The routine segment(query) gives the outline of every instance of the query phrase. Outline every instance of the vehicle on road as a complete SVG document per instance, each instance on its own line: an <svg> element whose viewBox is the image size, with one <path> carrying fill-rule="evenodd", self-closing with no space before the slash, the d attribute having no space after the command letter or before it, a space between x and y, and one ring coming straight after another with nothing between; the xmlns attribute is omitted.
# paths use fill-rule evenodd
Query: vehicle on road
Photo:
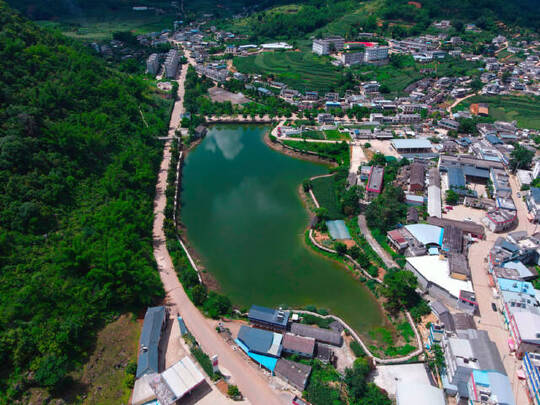
<svg viewBox="0 0 540 405"><path fill-rule="evenodd" d="M497 308L496 304L492 302L491 305L493 311L496 312L497 312Z"/></svg>

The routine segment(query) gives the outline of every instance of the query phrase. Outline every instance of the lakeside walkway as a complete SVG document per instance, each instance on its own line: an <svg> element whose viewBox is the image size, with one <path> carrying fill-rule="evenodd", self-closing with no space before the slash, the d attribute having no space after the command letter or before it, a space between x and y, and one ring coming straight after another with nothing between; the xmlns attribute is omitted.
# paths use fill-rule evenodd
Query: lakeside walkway
<svg viewBox="0 0 540 405"><path fill-rule="evenodd" d="M232 382L237 385L242 393L252 404L269 405L281 405L287 403L287 399L281 396L269 386L268 381L258 372L253 370L247 362L220 336L212 325L190 300L179 280L166 245L166 238L163 227L165 218L164 211L166 204L167 175L171 160L171 141L167 140L164 147L163 158L160 168L156 186L156 194L154 202L153 242L154 254L166 295L165 302L171 312L180 314L189 329L203 350L210 356L218 354L220 365L230 373ZM183 65L179 79L178 98L174 106L169 129L169 135L172 136L179 124L180 117L183 112L184 82L187 71L187 65ZM228 400L223 396L224 401Z"/></svg>

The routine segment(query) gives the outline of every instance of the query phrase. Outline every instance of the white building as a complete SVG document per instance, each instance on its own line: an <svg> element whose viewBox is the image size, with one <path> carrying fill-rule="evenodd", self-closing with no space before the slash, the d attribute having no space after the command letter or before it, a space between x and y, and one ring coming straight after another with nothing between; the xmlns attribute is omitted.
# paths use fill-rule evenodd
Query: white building
<svg viewBox="0 0 540 405"><path fill-rule="evenodd" d="M365 48L364 58L364 62L368 63L371 62L381 61L387 59L388 57L388 52L389 48L387 47L369 47Z"/></svg>
<svg viewBox="0 0 540 405"><path fill-rule="evenodd" d="M159 70L159 59L158 54L154 53L148 57L148 58L146 62L147 68L147 72L153 76L157 75L157 74Z"/></svg>
<svg viewBox="0 0 540 405"><path fill-rule="evenodd" d="M317 39L313 41L312 48L313 52L319 55L327 55L332 51L337 51L343 49L344 45L344 39L341 37L330 37L323 39Z"/></svg>

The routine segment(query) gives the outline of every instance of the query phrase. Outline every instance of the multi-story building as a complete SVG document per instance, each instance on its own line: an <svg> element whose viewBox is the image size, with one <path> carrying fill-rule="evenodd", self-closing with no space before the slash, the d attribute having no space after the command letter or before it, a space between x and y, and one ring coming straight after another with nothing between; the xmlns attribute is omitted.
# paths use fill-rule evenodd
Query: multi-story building
<svg viewBox="0 0 540 405"><path fill-rule="evenodd" d="M375 46L377 47L369 47L365 49L364 56L364 62L368 63L373 62L381 61L387 59L388 57L388 52L389 48L385 46L381 47Z"/></svg>
<svg viewBox="0 0 540 405"><path fill-rule="evenodd" d="M347 66L358 64L363 62L364 58L364 52L343 52L340 56L340 61L345 65L349 65Z"/></svg>
<svg viewBox="0 0 540 405"><path fill-rule="evenodd" d="M154 76L158 74L160 64L159 63L159 58L158 54L154 53L148 57L148 58L146 62L147 70L148 73Z"/></svg>
<svg viewBox="0 0 540 405"><path fill-rule="evenodd" d="M535 405L540 405L540 354L532 353L525 353L523 360L523 367L526 375L526 379L525 379L528 391L528 395L531 402Z"/></svg>
<svg viewBox="0 0 540 405"><path fill-rule="evenodd" d="M313 41L312 48L313 52L319 55L327 55L334 51L340 50L344 48L344 39L341 37L331 37L323 39L317 39Z"/></svg>
<svg viewBox="0 0 540 405"><path fill-rule="evenodd" d="M180 57L177 50L171 49L167 54L164 64L165 70L165 76L168 78L175 78L177 73Z"/></svg>
<svg viewBox="0 0 540 405"><path fill-rule="evenodd" d="M507 375L501 372L486 370L473 370L471 374L467 385L468 391L469 405L515 405L514 398L510 381Z"/></svg>

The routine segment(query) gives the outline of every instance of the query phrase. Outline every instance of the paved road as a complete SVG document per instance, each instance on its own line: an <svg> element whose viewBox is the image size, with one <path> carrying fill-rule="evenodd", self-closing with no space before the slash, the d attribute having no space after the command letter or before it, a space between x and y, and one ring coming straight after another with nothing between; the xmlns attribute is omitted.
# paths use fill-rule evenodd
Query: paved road
<svg viewBox="0 0 540 405"><path fill-rule="evenodd" d="M166 293L166 302L173 312L180 313L188 327L205 352L211 355L218 354L220 365L229 371L234 382L247 399L253 404L274 405L285 403L269 385L262 375L252 369L250 365L223 340L190 300L179 281L173 266L172 261L166 246L165 237L163 226L166 201L165 192L167 184L167 173L170 163L170 141L167 141L164 148L164 153L159 173L154 204L154 213L153 234L154 254L162 282ZM188 66L184 65L181 72L178 91L179 99L174 106L169 129L169 135L174 132L180 121L180 116L183 111L184 81Z"/></svg>
<svg viewBox="0 0 540 405"><path fill-rule="evenodd" d="M364 215L358 215L358 223L360 231L364 236L372 248L382 259L385 264L388 268L399 267L394 261L388 252L386 252L372 236L367 225L366 220Z"/></svg>
<svg viewBox="0 0 540 405"><path fill-rule="evenodd" d="M497 238L506 234L495 234L486 229L486 239L472 245L469 250L469 263L476 297L479 304L480 316L477 325L478 329L487 331L491 339L495 342L512 385L516 404L528 404L525 383L517 378L517 372L521 365L521 361L516 360L515 356L511 355L508 344L509 332L503 327L504 323L501 314L492 310L491 303L496 301L498 306L501 305L493 298L492 289L489 283L489 278L487 268L487 255ZM530 234L535 232L536 226L527 221L527 210L525 204L517 195L519 188L515 176L510 175L510 183L513 193L513 198L518 211L519 224L516 230L526 231Z"/></svg>

